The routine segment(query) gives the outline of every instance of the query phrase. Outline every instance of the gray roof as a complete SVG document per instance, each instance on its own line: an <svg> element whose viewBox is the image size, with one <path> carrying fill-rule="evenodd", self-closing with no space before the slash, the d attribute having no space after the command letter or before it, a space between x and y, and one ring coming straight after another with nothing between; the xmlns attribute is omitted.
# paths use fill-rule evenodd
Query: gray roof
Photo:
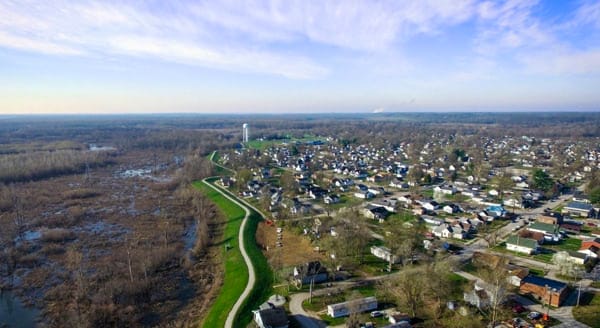
<svg viewBox="0 0 600 328"><path fill-rule="evenodd" d="M590 204L581 202L573 201L572 201L565 206L565 209L572 209L584 211L589 211L593 209L593 206Z"/></svg>
<svg viewBox="0 0 600 328"><path fill-rule="evenodd" d="M285 311L282 307L275 307L270 309L260 310L259 314L262 319L263 324L267 327L279 327L288 325L288 320L287 315Z"/></svg>

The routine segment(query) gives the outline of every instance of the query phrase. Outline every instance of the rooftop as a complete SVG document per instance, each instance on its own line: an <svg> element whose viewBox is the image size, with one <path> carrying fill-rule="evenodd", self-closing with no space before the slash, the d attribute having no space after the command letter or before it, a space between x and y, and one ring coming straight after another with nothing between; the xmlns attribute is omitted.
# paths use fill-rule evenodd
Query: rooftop
<svg viewBox="0 0 600 328"><path fill-rule="evenodd" d="M530 275L522 279L522 283L528 283L533 284L539 286L551 288L558 290L556 291L560 291L568 286L567 285L567 284L562 282L542 277Z"/></svg>

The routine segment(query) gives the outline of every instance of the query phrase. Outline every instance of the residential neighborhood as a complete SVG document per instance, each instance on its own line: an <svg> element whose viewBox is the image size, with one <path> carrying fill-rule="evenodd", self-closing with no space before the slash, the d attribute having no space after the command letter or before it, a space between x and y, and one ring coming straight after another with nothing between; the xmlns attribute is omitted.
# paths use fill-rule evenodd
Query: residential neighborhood
<svg viewBox="0 0 600 328"><path fill-rule="evenodd" d="M425 266L439 258L454 264L446 273L464 281L462 296L447 301L479 309L479 316L488 316L490 308L507 308L525 298L532 309L549 305L560 309L583 288L597 288L600 275L596 263L600 251L599 202L591 202L585 186L600 167L599 150L548 138L524 137L507 137L484 139L474 154L453 146L450 140L428 141L417 148L408 142L392 145L342 144L333 137L313 137L306 141L257 140L255 147L243 147L220 154L219 165L234 167L243 166L244 174L237 174L235 184L221 183L258 206L276 225L309 242L314 261L282 264L282 282L292 283L299 291L310 289L310 294L338 285L346 286L358 281L393 280L410 266ZM401 301L394 307L378 304L375 295L380 295L379 284L371 283L370 292L352 294L353 287L341 293L345 298L320 296L315 304L303 298L312 321L332 324L367 317L372 310L391 320L407 310ZM503 282L490 282L477 274L487 270L485 265L478 269L472 254L485 254L499 258L506 276ZM262 245L268 258L271 252L298 253L302 250L279 239L276 243ZM411 326L410 315L403 314L402 328ZM562 167L555 167L556 156L566 156ZM532 325L543 325L542 321L526 319ZM293 269L286 278L285 269L289 264ZM322 309L311 306L324 302ZM451 305L455 312L461 305ZM289 313L292 320L299 313ZM502 294L493 291L501 286ZM498 327L507 321L497 320Z"/></svg>

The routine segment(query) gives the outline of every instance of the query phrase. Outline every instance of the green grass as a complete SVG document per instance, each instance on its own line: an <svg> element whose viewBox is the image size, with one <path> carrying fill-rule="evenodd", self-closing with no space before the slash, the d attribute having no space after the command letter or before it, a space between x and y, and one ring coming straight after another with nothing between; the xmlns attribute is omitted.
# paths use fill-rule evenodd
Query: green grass
<svg viewBox="0 0 600 328"><path fill-rule="evenodd" d="M244 210L201 182L195 182L193 185L204 193L216 204L227 220L221 243L223 248L222 254L224 261L224 281L219 294L203 322L203 327L218 327L224 324L229 312L243 291L248 281L248 270L242 256L238 242L238 232L245 214ZM272 275L266 260L260 251L256 243L255 234L258 222L263 218L252 210L244 231L244 238L245 247L255 267L256 275L256 283L250 295L242 306L233 327L244 327L252 320L251 310L256 308L269 296L271 289ZM229 250L225 250L225 244L232 246Z"/></svg>
<svg viewBox="0 0 600 328"><path fill-rule="evenodd" d="M542 277L546 275L545 274L544 270L535 268L529 268L529 272L532 276L533 275Z"/></svg>
<svg viewBox="0 0 600 328"><path fill-rule="evenodd" d="M400 211L389 216L387 220L391 222L397 221L399 223L403 223L416 221L417 220L417 216L416 216L407 210L401 209L400 210Z"/></svg>
<svg viewBox="0 0 600 328"><path fill-rule="evenodd" d="M574 318L578 321L588 325L593 328L600 328L600 294L583 293L581 300L582 306L574 307L572 311Z"/></svg>
<svg viewBox="0 0 600 328"><path fill-rule="evenodd" d="M559 251L578 251L581 247L582 241L579 239L570 237L570 238L563 239L559 244L555 245L550 245L546 247Z"/></svg>
<svg viewBox="0 0 600 328"><path fill-rule="evenodd" d="M234 173L220 166L216 165L214 165L214 173L220 176L228 176ZM220 158L219 154L216 150L213 154L209 155L208 158L210 160L212 156L212 162L216 164L220 163L219 162L219 158Z"/></svg>
<svg viewBox="0 0 600 328"><path fill-rule="evenodd" d="M533 259L543 262L548 263L552 263L552 259L555 253L556 252L548 252L547 250L543 253L539 253L532 255ZM524 254L520 254L520 256L524 257Z"/></svg>
<svg viewBox="0 0 600 328"><path fill-rule="evenodd" d="M554 251L550 249L545 249L546 253L540 253L532 255L528 255L526 254L513 251L509 251L506 247L506 242L501 242L496 246L491 249L495 251L503 253L511 254L518 257L533 259L541 262L548 263L552 263L552 258L554 254Z"/></svg>
<svg viewBox="0 0 600 328"><path fill-rule="evenodd" d="M281 140L250 140L247 144L248 148L263 150L265 150L266 149L272 145L281 143Z"/></svg>

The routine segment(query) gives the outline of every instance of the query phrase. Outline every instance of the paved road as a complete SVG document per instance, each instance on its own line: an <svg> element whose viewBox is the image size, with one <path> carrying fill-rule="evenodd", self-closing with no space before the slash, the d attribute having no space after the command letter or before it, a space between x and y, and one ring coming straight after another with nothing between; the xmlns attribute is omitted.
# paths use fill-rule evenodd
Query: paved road
<svg viewBox="0 0 600 328"><path fill-rule="evenodd" d="M254 267L248 255L244 246L244 236L243 232L247 223L250 212L247 207L243 205L235 199L224 192L219 188L209 183L204 178L203 183L218 192L226 198L242 208L245 212L245 216L242 222L238 235L238 240L240 247L240 251L248 268L249 276L248 282L245 289L238 299L229 313L225 323L225 328L230 328L233 326L233 322L242 304L246 299L250 293L255 284L256 279Z"/></svg>
<svg viewBox="0 0 600 328"><path fill-rule="evenodd" d="M293 316L303 328L322 328L326 326L318 317L305 311L303 308L302 304L305 300L309 298L309 293L298 293L290 296L289 309Z"/></svg>
<svg viewBox="0 0 600 328"><path fill-rule="evenodd" d="M302 306L303 302L309 298L309 293L297 293L290 296L290 305L289 303L290 312L303 328L320 328L327 327L316 314L305 311ZM331 287L318 289L313 292L313 296L318 296L325 295L329 293L337 293L342 290L374 282L380 280L390 279L399 274L400 273L394 273L378 276L373 276L356 280L352 280L339 282L334 282Z"/></svg>

